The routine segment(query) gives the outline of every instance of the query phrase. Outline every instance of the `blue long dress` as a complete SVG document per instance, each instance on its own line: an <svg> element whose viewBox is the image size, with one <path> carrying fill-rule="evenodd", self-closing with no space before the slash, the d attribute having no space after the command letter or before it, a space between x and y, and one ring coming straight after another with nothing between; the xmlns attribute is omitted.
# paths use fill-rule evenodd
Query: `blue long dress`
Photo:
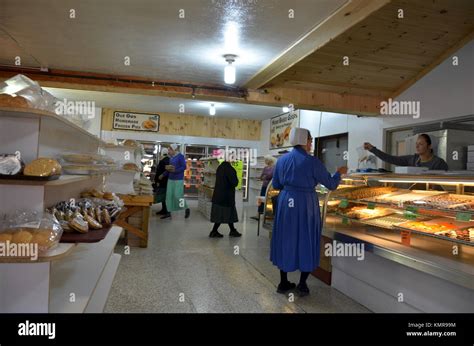
<svg viewBox="0 0 474 346"><path fill-rule="evenodd" d="M320 183L331 190L336 189L340 181L340 173L335 173L332 177L320 160L310 155L302 148L298 146L289 153L278 159L274 172L272 184L275 189L281 190L278 199L271 242L271 251L270 260L281 270L287 272L298 270L305 272L311 272L319 266L320 252L321 222L318 198L315 192L316 185Z"/></svg>

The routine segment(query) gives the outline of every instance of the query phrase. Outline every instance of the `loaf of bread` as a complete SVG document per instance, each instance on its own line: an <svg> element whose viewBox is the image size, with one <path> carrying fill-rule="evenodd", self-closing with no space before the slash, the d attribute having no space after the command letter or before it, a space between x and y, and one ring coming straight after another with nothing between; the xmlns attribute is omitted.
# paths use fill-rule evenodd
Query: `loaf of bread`
<svg viewBox="0 0 474 346"><path fill-rule="evenodd" d="M34 160L25 166L24 175L31 176L35 176L46 177L56 175L61 175L61 165L55 159L47 158L39 158Z"/></svg>
<svg viewBox="0 0 474 346"><path fill-rule="evenodd" d="M30 106L28 100L20 96L18 96L14 97L8 94L0 94L0 107L24 108L29 108Z"/></svg>
<svg viewBox="0 0 474 346"><path fill-rule="evenodd" d="M126 170L135 171L139 172L140 170L136 164L132 163L126 163L123 165L123 169Z"/></svg>

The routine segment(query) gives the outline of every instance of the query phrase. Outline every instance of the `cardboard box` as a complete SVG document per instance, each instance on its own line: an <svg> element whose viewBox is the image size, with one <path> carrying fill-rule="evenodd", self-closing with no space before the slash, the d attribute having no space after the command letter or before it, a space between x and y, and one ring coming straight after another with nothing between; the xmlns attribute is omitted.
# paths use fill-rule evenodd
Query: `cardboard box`
<svg viewBox="0 0 474 346"><path fill-rule="evenodd" d="M470 152L468 152L467 162L470 163L474 163L474 151Z"/></svg>

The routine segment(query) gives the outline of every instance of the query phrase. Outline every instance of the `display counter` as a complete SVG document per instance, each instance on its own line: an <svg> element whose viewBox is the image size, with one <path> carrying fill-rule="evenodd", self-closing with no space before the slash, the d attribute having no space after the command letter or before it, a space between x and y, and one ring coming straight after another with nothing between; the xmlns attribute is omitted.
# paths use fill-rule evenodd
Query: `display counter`
<svg viewBox="0 0 474 346"><path fill-rule="evenodd" d="M323 225L321 263L330 260L329 268L318 268L318 272L330 271L332 285L374 311L381 312L474 312L474 224L472 220L474 211L474 179L473 175L449 174L443 175L358 174L348 176L336 191L331 192L319 185L315 191L319 197ZM273 210L279 192L269 186L265 205L264 226L271 229L273 220ZM357 246L363 247L363 256L356 256L348 250ZM340 253L328 251L328 257L324 250L340 247Z"/></svg>

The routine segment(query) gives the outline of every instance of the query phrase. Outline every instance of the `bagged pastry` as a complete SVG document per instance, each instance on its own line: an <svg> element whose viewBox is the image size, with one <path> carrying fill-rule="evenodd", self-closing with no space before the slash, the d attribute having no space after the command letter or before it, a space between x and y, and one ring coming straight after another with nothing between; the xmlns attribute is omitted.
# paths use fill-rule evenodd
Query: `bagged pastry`
<svg viewBox="0 0 474 346"><path fill-rule="evenodd" d="M61 237L63 230L59 222L55 217L55 216L47 212L42 213L29 211L27 212L18 212L11 215L7 215L6 219L0 223L0 242L6 242L7 240L11 243L16 244L31 244L31 246L37 246L39 254L41 254L57 246Z"/></svg>
<svg viewBox="0 0 474 346"><path fill-rule="evenodd" d="M61 175L61 167L59 163L55 159L47 158L39 158L34 160L25 166L24 175L33 176L47 177L55 175Z"/></svg>
<svg viewBox="0 0 474 346"><path fill-rule="evenodd" d="M0 155L0 175L16 175L22 173L24 166L24 164L20 158L13 154L2 154L4 155Z"/></svg>

